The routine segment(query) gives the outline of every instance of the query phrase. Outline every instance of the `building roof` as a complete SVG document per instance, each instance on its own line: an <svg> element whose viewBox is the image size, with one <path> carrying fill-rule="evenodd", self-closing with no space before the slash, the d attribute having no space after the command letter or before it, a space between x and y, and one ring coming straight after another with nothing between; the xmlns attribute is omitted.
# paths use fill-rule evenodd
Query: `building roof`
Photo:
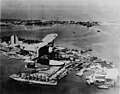
<svg viewBox="0 0 120 94"><path fill-rule="evenodd" d="M105 77L107 79L109 79L117 81L117 77L119 76L119 72L117 68L112 68L114 69L107 69L107 73Z"/></svg>

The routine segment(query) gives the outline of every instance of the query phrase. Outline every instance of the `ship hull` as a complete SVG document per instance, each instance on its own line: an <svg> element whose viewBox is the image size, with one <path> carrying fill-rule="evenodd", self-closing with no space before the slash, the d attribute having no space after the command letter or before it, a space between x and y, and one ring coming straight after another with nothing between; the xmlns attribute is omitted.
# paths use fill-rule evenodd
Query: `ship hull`
<svg viewBox="0 0 120 94"><path fill-rule="evenodd" d="M49 82L45 81L42 81L30 80L19 78L13 77L11 74L10 78L15 81L24 83L28 84L32 84L41 85L39 84L44 85L57 85L57 81L53 82L47 81Z"/></svg>

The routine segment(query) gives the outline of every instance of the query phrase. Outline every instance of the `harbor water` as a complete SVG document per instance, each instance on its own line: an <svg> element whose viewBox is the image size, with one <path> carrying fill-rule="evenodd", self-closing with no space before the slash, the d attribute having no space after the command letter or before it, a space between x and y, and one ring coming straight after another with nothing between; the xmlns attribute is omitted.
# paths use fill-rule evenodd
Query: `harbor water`
<svg viewBox="0 0 120 94"><path fill-rule="evenodd" d="M92 48L93 50L94 51L90 54L92 55L104 58L105 59L114 62L115 67L119 68L120 64L119 65L120 59L120 26L118 25L105 25L88 28L82 26L78 26L73 25L69 26L55 26L47 28L43 28L27 30L23 26L5 27L1 27L1 28L0 36L9 36L14 34L21 38L30 39L40 40L48 34L52 33L56 33L59 35L58 36L55 41L55 45L57 46L61 46L66 47L73 49L88 48ZM78 77L74 76L74 71L71 71L66 77L59 81L57 86L43 86L39 85L37 86L29 85L19 84L9 79L9 75L20 72L24 66L24 62L21 60L11 59L7 59L9 58L1 54L0 55L0 94L28 94L26 93L33 94L118 94L120 93L119 91L120 87L118 86L108 89L99 89L96 87L87 85L85 80L84 77ZM97 30L100 30L100 32L97 32Z"/></svg>

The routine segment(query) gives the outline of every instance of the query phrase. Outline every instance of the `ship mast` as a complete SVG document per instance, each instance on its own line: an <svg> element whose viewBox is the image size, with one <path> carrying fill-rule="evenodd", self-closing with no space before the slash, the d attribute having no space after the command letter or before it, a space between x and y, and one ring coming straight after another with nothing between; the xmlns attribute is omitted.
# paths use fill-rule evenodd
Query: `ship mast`
<svg viewBox="0 0 120 94"><path fill-rule="evenodd" d="M42 20L44 20L44 5L42 5Z"/></svg>

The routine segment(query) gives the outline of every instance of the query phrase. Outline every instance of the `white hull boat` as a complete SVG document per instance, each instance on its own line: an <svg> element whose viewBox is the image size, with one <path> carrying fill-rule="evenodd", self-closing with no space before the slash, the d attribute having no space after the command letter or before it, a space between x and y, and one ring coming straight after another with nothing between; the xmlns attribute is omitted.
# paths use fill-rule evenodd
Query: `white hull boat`
<svg viewBox="0 0 120 94"><path fill-rule="evenodd" d="M110 88L106 85L101 85L97 87L100 89L108 89Z"/></svg>

